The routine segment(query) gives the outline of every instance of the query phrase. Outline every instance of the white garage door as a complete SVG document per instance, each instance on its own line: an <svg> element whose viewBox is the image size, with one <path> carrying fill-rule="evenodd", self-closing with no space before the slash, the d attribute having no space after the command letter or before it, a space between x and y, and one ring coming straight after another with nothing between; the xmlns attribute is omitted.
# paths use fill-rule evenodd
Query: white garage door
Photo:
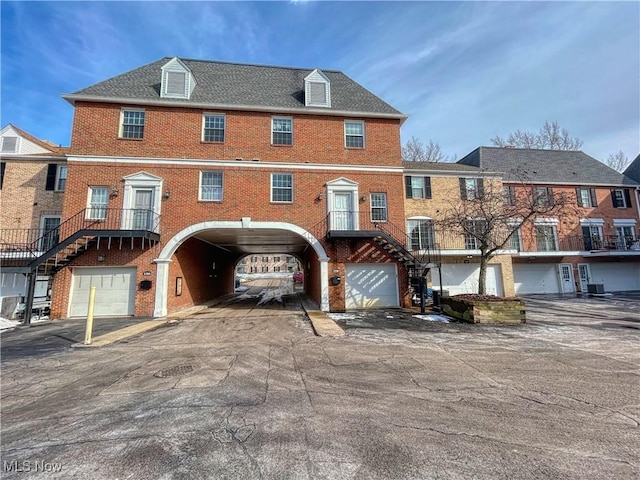
<svg viewBox="0 0 640 480"><path fill-rule="evenodd" d="M593 263L590 265L591 271L591 283L604 284L605 291L625 291L640 290L640 264L636 263L614 263L610 264L600 263Z"/></svg>
<svg viewBox="0 0 640 480"><path fill-rule="evenodd" d="M399 307L398 292L397 272L395 264L348 264L346 268L345 293L345 305L347 309L355 309L385 307Z"/></svg>
<svg viewBox="0 0 640 480"><path fill-rule="evenodd" d="M468 293L478 293L480 267L476 264L463 264L443 264L441 268L443 289L448 290L450 295L454 295ZM502 296L501 272L500 265L488 265L486 275L486 294ZM438 283L437 270L432 270L432 282L436 289Z"/></svg>
<svg viewBox="0 0 640 480"><path fill-rule="evenodd" d="M73 271L69 310L69 317L87 316L89 293L92 286L96 286L96 293L94 311L94 316L124 316L133 315L134 311L135 287L136 269L131 267L110 267L82 268L76 267Z"/></svg>
<svg viewBox="0 0 640 480"><path fill-rule="evenodd" d="M561 293L557 275L557 264L513 264L514 281L515 291L516 295L524 294Z"/></svg>

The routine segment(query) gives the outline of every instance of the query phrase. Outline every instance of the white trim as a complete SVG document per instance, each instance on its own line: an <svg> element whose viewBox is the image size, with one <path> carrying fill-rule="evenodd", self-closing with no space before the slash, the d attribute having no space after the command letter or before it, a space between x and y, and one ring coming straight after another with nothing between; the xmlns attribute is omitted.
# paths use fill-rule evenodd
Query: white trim
<svg viewBox="0 0 640 480"><path fill-rule="evenodd" d="M218 112L202 112L202 124L201 137L201 141L205 143L224 144L226 140L226 114ZM223 129L223 140L221 141L209 140L205 140L205 121L207 116L215 116L222 117L224 122Z"/></svg>
<svg viewBox="0 0 640 480"><path fill-rule="evenodd" d="M276 167L280 169L350 171L397 173L403 173L402 167L382 166L365 166L334 164L317 164L250 161L211 160L155 158L131 157L93 157L69 156L66 161L71 162L102 163L106 165L113 165L114 163L133 164L171 165L175 167L180 165L191 166L202 166L231 167L235 169L244 168L257 168L272 169Z"/></svg>
<svg viewBox="0 0 640 480"><path fill-rule="evenodd" d="M86 209L85 220L105 220L107 213L110 190L108 186L102 185L88 185L86 205ZM92 216L91 213L93 208L91 203L92 197L92 193L94 189L103 189L107 191L107 202L104 206L105 212L105 216L97 217Z"/></svg>
<svg viewBox="0 0 640 480"><path fill-rule="evenodd" d="M218 203L222 201L224 197L224 171L216 170L201 170L199 173L198 197L198 201L207 202L218 202ZM219 173L221 176L221 186L220 184L221 192L221 197L219 200L215 199L206 199L202 198L202 181L203 173Z"/></svg>
<svg viewBox="0 0 640 480"><path fill-rule="evenodd" d="M135 208L135 191L139 189L153 190L152 205L154 213L159 216L161 212L161 203L163 180L162 178L145 172L139 172L137 173L123 177L124 183L124 188L122 208L129 212ZM126 214L122 216L122 223L121 228L125 229L129 229L132 221L132 216ZM159 228L159 224L154 227Z"/></svg>
<svg viewBox="0 0 640 480"><path fill-rule="evenodd" d="M359 230L359 206L358 202L359 198L358 189L358 183L343 177L342 177L326 182L327 196L327 214L329 215L335 210L334 203L334 193L351 193L351 211L353 215L351 219L353 230ZM333 218L329 218L330 222L329 228L332 229Z"/></svg>
<svg viewBox="0 0 640 480"><path fill-rule="evenodd" d="M407 222L409 220L433 220L433 218L432 217L422 216L412 216L406 218Z"/></svg>
<svg viewBox="0 0 640 480"><path fill-rule="evenodd" d="M293 174L289 172L272 172L270 175L270 202L277 204L292 204L294 201L294 181ZM273 200L273 192L274 188L273 181L273 175L291 175L291 200ZM282 186L277 188L283 188Z"/></svg>
<svg viewBox="0 0 640 480"><path fill-rule="evenodd" d="M365 121L359 120L345 119L343 123L344 144L344 148L350 149L361 150L365 149L366 145L366 128ZM347 138L346 125L347 123L362 124L362 147L347 146ZM349 135L354 137L357 135Z"/></svg>
<svg viewBox="0 0 640 480"><path fill-rule="evenodd" d="M635 226L636 224L636 220L634 219L613 219L613 225L616 226Z"/></svg>
<svg viewBox="0 0 640 480"><path fill-rule="evenodd" d="M559 224L559 220L556 218L538 218L533 221L534 225L555 225Z"/></svg>
<svg viewBox="0 0 640 480"><path fill-rule="evenodd" d="M99 103L122 104L148 106L169 106L193 108L199 108L215 110L264 112L284 114L318 115L316 114L346 117L353 117L355 112L359 117L393 119L399 119L402 125L408 116L401 113L396 113L356 112L352 111L332 110L329 111L325 108L295 108L268 106L221 104L197 102L172 101L169 99L161 99L155 100L120 97L109 97L85 95L66 94L61 97L74 106L75 100Z"/></svg>
<svg viewBox="0 0 640 480"><path fill-rule="evenodd" d="M273 146L293 146L294 142L294 122L292 116L279 116L275 115L271 117L271 140L270 144ZM288 132L274 132L274 120L289 120L291 123L291 132L290 130L291 138L291 143L288 144L284 143L277 143L279 144L274 143L274 133L290 133Z"/></svg>
<svg viewBox="0 0 640 480"><path fill-rule="evenodd" d="M580 226L598 226L602 227L605 223L604 219L598 218L588 218L584 219L580 219Z"/></svg>
<svg viewBox="0 0 640 480"><path fill-rule="evenodd" d="M310 232L296 225L284 222L258 222L248 219L244 221L207 221L192 225L182 230L167 241L159 255L153 262L157 264L154 317L162 317L167 315L167 295L169 283L169 265L172 261L171 258L180 245L187 239L202 231L213 229L240 229L244 228L259 229L275 229L286 230L298 234L308 242L314 250L320 262L321 309L327 312L329 308L328 297L328 264L329 258L321 244Z"/></svg>
<svg viewBox="0 0 640 480"><path fill-rule="evenodd" d="M144 138L144 131L146 124L146 111L144 108L132 107L121 107L120 111L120 115L118 135L118 139L133 140L140 140ZM144 112L144 120L142 126L142 137L123 137L124 123L124 112Z"/></svg>

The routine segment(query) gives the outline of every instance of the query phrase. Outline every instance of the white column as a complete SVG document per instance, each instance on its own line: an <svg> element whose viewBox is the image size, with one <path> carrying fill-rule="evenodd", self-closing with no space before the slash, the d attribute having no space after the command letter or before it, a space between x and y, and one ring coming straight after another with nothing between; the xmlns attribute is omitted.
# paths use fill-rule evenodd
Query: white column
<svg viewBox="0 0 640 480"><path fill-rule="evenodd" d="M328 259L320 260L320 270L321 281L320 283L321 289L320 310L326 312L330 310L329 305L329 296L328 273Z"/></svg>

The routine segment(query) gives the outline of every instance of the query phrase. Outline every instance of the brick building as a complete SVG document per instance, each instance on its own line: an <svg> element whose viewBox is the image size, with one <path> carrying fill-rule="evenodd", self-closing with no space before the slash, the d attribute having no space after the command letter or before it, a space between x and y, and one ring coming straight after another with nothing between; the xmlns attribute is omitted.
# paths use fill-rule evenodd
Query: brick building
<svg viewBox="0 0 640 480"><path fill-rule="evenodd" d="M249 255L240 260L237 265L236 270L236 274L277 273L291 273L303 270L297 258L290 255Z"/></svg>
<svg viewBox="0 0 640 480"><path fill-rule="evenodd" d="M6 318L12 318L15 314L17 306L27 294L28 283L26 273L21 267L54 245L58 240L56 231L62 215L63 195L65 188L67 171L65 154L67 150L49 142L41 140L13 125L6 125L0 132L0 229L2 233L0 240L2 262L0 306L0 314ZM45 271L38 275L34 293L39 306L47 301L49 277Z"/></svg>
<svg viewBox="0 0 640 480"><path fill-rule="evenodd" d="M432 261L428 254L417 260L401 247L404 221L400 128L405 116L340 72L248 65L165 58L63 97L75 107L62 223L60 227L61 249L49 263L55 271L53 317L85 316L89 286L97 285L96 315L159 316L233 291L235 266L247 255L293 254L304 268L304 288L323 310L405 305L409 302L408 271Z"/></svg>

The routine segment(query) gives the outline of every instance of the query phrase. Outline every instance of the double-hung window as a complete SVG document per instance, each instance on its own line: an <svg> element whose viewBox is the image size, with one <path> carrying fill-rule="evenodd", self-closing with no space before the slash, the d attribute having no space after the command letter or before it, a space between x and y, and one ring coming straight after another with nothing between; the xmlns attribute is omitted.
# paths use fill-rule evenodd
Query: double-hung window
<svg viewBox="0 0 640 480"><path fill-rule="evenodd" d="M513 230L509 237L506 247L507 249L519 251L521 250L521 245L520 230L518 229L514 229L516 230Z"/></svg>
<svg viewBox="0 0 640 480"><path fill-rule="evenodd" d="M405 176L405 186L406 198L419 198L430 199L432 195L431 194L431 184L430 177L412 176Z"/></svg>
<svg viewBox="0 0 640 480"><path fill-rule="evenodd" d="M614 208L631 208L631 201L629 191L629 189L612 189L611 192L612 203Z"/></svg>
<svg viewBox="0 0 640 480"><path fill-rule="evenodd" d="M201 172L200 187L200 200L205 201L221 201L223 192L223 176L222 172L210 172L204 171Z"/></svg>
<svg viewBox="0 0 640 480"><path fill-rule="evenodd" d="M583 207L593 207L597 206L596 192L594 188L576 188L576 194L578 206Z"/></svg>
<svg viewBox="0 0 640 480"><path fill-rule="evenodd" d="M435 244L434 239L434 229L432 219L409 219L407 224L410 242L410 251L433 249Z"/></svg>
<svg viewBox="0 0 640 480"><path fill-rule="evenodd" d="M120 137L127 139L142 139L144 135L145 111L136 109L123 109L121 113L121 122Z"/></svg>
<svg viewBox="0 0 640 480"><path fill-rule="evenodd" d="M221 114L209 114L205 113L203 116L203 142L210 142L223 143L225 140L225 115Z"/></svg>
<svg viewBox="0 0 640 480"><path fill-rule="evenodd" d="M371 217L372 221L380 221L384 222L388 220L387 213L387 197L386 193L371 193Z"/></svg>
<svg viewBox="0 0 640 480"><path fill-rule="evenodd" d="M272 145L293 145L293 129L292 125L293 121L292 118L286 117L272 117Z"/></svg>
<svg viewBox="0 0 640 480"><path fill-rule="evenodd" d="M513 186L504 186L503 189L503 201L504 205L509 206L514 206L516 203L516 198L515 187Z"/></svg>
<svg viewBox="0 0 640 480"><path fill-rule="evenodd" d="M345 146L348 148L364 148L364 122L360 121L345 121L344 125L345 137Z"/></svg>
<svg viewBox="0 0 640 480"><path fill-rule="evenodd" d="M106 219L107 209L109 194L109 187L95 186L97 187L89 187L89 194L87 214L87 219Z"/></svg>
<svg viewBox="0 0 640 480"><path fill-rule="evenodd" d="M556 226L549 224L539 224L535 226L535 230L537 245L537 251L541 252L552 251L558 251L556 230Z"/></svg>
<svg viewBox="0 0 640 480"><path fill-rule="evenodd" d="M486 236L487 224L486 220L480 219L465 220L464 225L465 249L470 250L475 250L480 248L481 240Z"/></svg>
<svg viewBox="0 0 640 480"><path fill-rule="evenodd" d="M292 174L286 173L275 173L271 175L271 202L287 202L289 203L293 201L293 183Z"/></svg>
<svg viewBox="0 0 640 480"><path fill-rule="evenodd" d="M47 174L45 190L54 191L64 191L66 186L67 174L67 166L59 164L49 164L47 170Z"/></svg>
<svg viewBox="0 0 640 480"><path fill-rule="evenodd" d="M553 206L553 191L551 187L533 187L533 195L534 205L539 206Z"/></svg>
<svg viewBox="0 0 640 480"><path fill-rule="evenodd" d="M461 198L467 200L473 200L480 199L483 195L484 192L483 187L483 178L460 178L460 188Z"/></svg>

